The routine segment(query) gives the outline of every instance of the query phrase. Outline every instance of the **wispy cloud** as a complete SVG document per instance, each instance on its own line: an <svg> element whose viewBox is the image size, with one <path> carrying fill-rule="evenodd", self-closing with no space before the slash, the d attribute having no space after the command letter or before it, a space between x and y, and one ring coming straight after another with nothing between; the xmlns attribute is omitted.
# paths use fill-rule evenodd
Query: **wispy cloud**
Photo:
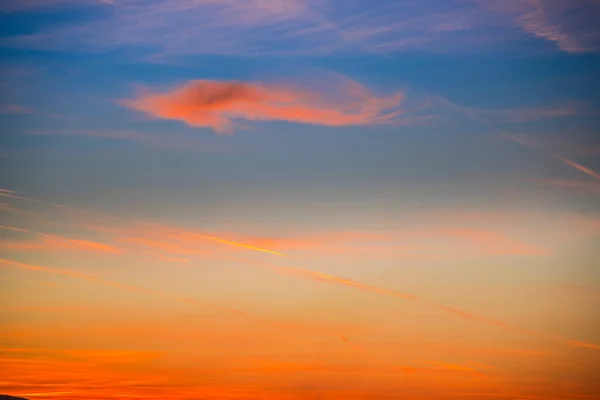
<svg viewBox="0 0 600 400"><path fill-rule="evenodd" d="M599 7L595 0L514 0L500 3L481 0L381 1L375 3L365 0L342 2L338 0L243 0L122 0L118 1L78 0L79 4L111 7L111 12L85 24L49 28L38 33L9 38L10 45L72 49L131 47L153 48L166 55L211 54L304 54L361 53L382 54L401 51L462 52L484 48L495 50L498 43L527 42L533 37L551 41L564 51L577 52L598 50L598 33L594 23ZM67 0L37 0L28 2L8 2L2 9L15 11L64 4Z"/></svg>
<svg viewBox="0 0 600 400"><path fill-rule="evenodd" d="M431 94L437 104L443 105L484 126L504 138L515 142L544 154L595 179L600 181L600 173L571 159L566 157L559 153L550 150L535 142L525 139L510 132L502 128L485 118L483 118L471 109L464 108L443 97Z"/></svg>
<svg viewBox="0 0 600 400"><path fill-rule="evenodd" d="M595 0L516 0L500 2L493 2L482 0L476 0L481 5L510 18L527 33L555 43L557 47L566 52L577 53L600 50L600 32L597 28L597 20L600 15L600 3Z"/></svg>
<svg viewBox="0 0 600 400"><path fill-rule="evenodd" d="M364 291L397 298L422 304L466 320L476 321L485 324L500 327L512 332L551 340L571 346L600 349L598 345L584 342L565 339L549 333L529 331L508 325L502 322L429 301L413 294L387 289L305 268L295 267L251 260L232 255L221 258L241 262L255 267L269 269L279 273L293 275L317 282L325 282ZM122 289L170 298L184 303L207 305L191 299L167 295L161 292L113 282L82 274L8 260L0 260L0 263L14 266L19 268L74 277ZM203 241L207 238L214 242L278 254L282 254L272 250L267 250L248 244L242 244L227 239L215 238L205 234L179 230L161 226L155 226L121 219L142 227L160 230L165 233L185 236L189 240L196 240ZM448 231L443 230L441 233L460 238L465 238L491 248L496 251L497 243L503 244L506 239L503 235L491 234L480 231L457 229ZM242 314L238 311L225 309L229 313ZM518 254L523 253L524 249L517 247ZM359 240L357 236L350 235L351 239ZM505 251L504 246L500 246L501 250ZM431 234L431 230L424 233ZM432 233L439 232L435 229ZM525 249L526 253L531 250ZM512 248L508 249L513 252Z"/></svg>
<svg viewBox="0 0 600 400"><path fill-rule="evenodd" d="M13 227L12 226L0 225L0 229L9 231L36 235L41 240L31 241L13 241L3 240L0 244L0 248L8 250L24 250L28 251L35 250L80 250L109 253L118 254L122 253L119 249L111 245L106 244L93 241L69 238L59 236L30 230L29 229Z"/></svg>
<svg viewBox="0 0 600 400"><path fill-rule="evenodd" d="M33 115L47 117L57 119L65 120L69 120L70 118L57 114L39 111L30 107L25 106L17 104L6 104L4 105L0 105L0 114L25 115Z"/></svg>
<svg viewBox="0 0 600 400"><path fill-rule="evenodd" d="M169 257L204 257L209 254L217 258L225 248L218 248L190 234L216 236L259 248L266 248L285 253L331 255L365 257L371 259L387 258L418 259L450 259L457 257L511 255L548 255L548 249L522 241L503 231L478 228L471 228L442 223L434 226L426 225L413 227L403 230L383 232L369 231L343 231L333 230L280 235L266 235L224 231L216 231L172 232L156 227L152 229L148 228L100 225L87 225L88 229L107 235L124 247L157 253Z"/></svg>
<svg viewBox="0 0 600 400"><path fill-rule="evenodd" d="M354 288L358 290L389 296L408 301L417 302L442 311L449 314L454 315L466 320L475 321L484 324L499 327L519 334L546 339L561 343L568 346L575 347L588 348L596 350L600 350L600 345L592 343L566 339L547 332L526 330L507 324L503 322L468 312L429 301L413 294L396 291L370 285L364 283L341 277L327 274L304 268L284 266L266 262L260 262L252 261L238 257L231 257L231 259L244 262L260 268L267 268L285 274L295 275L318 282L322 282Z"/></svg>
<svg viewBox="0 0 600 400"><path fill-rule="evenodd" d="M91 139L96 138L100 139L124 141L136 143L153 148L172 150L176 151L206 153L220 153L230 151L229 147L223 144L201 138L196 135L185 135L173 133L158 133L127 130L59 130L46 129L27 132L26 135L43 136L63 136L76 137L84 139Z"/></svg>
<svg viewBox="0 0 600 400"><path fill-rule="evenodd" d="M9 265L23 269L49 273L52 274L67 276L85 280L121 289L135 292L148 294L191 304L212 308L217 310L239 315L246 315L242 312L212 305L208 303L166 294L160 291L142 288L136 286L126 285L94 277L84 274L47 267L23 263L5 259L0 259L0 264Z"/></svg>
<svg viewBox="0 0 600 400"><path fill-rule="evenodd" d="M20 11L20 12L29 10L59 6L63 5L80 4L89 5L105 3L112 3L112 1L106 0L28 0L24 1L9 1L3 2L0 6L0 10L6 12L15 12Z"/></svg>
<svg viewBox="0 0 600 400"><path fill-rule="evenodd" d="M197 80L189 82L170 91L158 93L153 93L146 90L141 91L136 99L120 102L124 105L160 118L182 121L189 125L199 127L209 127L220 133L230 133L235 129L235 120L271 121L275 120L318 125L333 126L374 124L392 119L400 114L399 106L403 98L402 92L386 97L378 97L357 82L341 77L333 92L321 92L308 90L297 85L278 85L258 83Z"/></svg>
<svg viewBox="0 0 600 400"><path fill-rule="evenodd" d="M495 122L508 122L512 123L531 122L559 118L579 116L590 113L590 109L587 105L581 102L571 101L567 101L558 105L550 107L525 107L510 109L466 109L479 116Z"/></svg>
<svg viewBox="0 0 600 400"><path fill-rule="evenodd" d="M13 191L4 189L0 189L0 196L53 207L80 214L98 216L139 226L149 229L158 229L166 232L179 234L196 239L241 248L282 256L285 254L275 251L261 248L242 243L235 242L221 238L198 233L190 232L174 228L146 223L116 216L104 213L97 212L46 201L18 195Z"/></svg>

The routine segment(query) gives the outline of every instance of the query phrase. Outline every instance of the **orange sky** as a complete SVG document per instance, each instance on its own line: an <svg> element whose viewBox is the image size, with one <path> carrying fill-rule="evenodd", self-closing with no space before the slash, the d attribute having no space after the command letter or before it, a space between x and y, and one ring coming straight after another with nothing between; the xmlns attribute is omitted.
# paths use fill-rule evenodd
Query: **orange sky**
<svg viewBox="0 0 600 400"><path fill-rule="evenodd" d="M153 223L152 228L71 208L58 211L9 197L5 214L15 225L4 225L3 258L0 266L5 287L1 312L5 328L0 336L4 392L35 398L65 399L114 398L148 398L193 399L205 397L229 398L301 399L306 398L367 399L376 391L381 398L448 399L476 398L574 399L591 388L591 373L598 351L583 327L591 315L586 306L598 298L598 291L549 283L532 284L511 279L490 287L484 274L447 284L431 275L414 272L403 276L375 265L393 262L417 263L429 269L462 264L466 271L489 258L550 260L564 250L535 239L522 228L512 225L512 234L495 222L508 216L475 213L461 216L438 215L438 225L406 226L397 231L375 232L337 231L278 237L217 232L193 232ZM554 242L562 236L586 238L596 233L594 225L566 215L555 220ZM336 267L349 262L364 266L343 278ZM580 312L560 315L560 309L573 311L577 303ZM284 253L279 255L262 252L262 248ZM204 237L227 239L220 244ZM545 308L557 311L545 318Z"/></svg>
<svg viewBox="0 0 600 400"><path fill-rule="evenodd" d="M600 367L600 212L598 200L600 193L600 1L593 0L1 0L0 11L0 393L35 400L600 400L600 386L595 379Z"/></svg>

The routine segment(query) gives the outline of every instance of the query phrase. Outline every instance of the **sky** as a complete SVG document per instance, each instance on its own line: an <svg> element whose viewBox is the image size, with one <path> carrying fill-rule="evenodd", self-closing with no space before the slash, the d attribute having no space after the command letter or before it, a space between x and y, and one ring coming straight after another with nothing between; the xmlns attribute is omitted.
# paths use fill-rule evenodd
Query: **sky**
<svg viewBox="0 0 600 400"><path fill-rule="evenodd" d="M595 307L600 299L600 76L600 3L596 0L185 0L1 0L0 13L0 393L32 399L67 400L149 399L174 400L543 400L600 399L594 371L600 370L600 317Z"/></svg>

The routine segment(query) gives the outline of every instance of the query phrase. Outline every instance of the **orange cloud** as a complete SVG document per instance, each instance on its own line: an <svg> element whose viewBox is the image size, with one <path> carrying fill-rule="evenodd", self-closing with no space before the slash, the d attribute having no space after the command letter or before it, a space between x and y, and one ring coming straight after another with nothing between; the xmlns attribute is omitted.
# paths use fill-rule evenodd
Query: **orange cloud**
<svg viewBox="0 0 600 400"><path fill-rule="evenodd" d="M217 310L240 315L242 312L212 305L207 303L180 297L172 296L156 290L146 289L130 285L126 285L78 273L65 271L53 268L46 267L12 261L13 260L0 259L0 264L5 264L12 265L19 268L44 272L60 275L73 277L97 283L130 291L148 294L172 299L190 304L200 305L212 308Z"/></svg>
<svg viewBox="0 0 600 400"><path fill-rule="evenodd" d="M415 301L450 314L460 316L461 318L499 327L517 333L529 336L543 338L554 341L559 342L572 347L584 347L597 350L600 350L600 345L584 342L566 339L549 333L533 331L511 326L503 322L491 319L429 301L415 295L386 289L352 280L322 273L304 268L283 266L270 263L252 261L236 257L228 257L234 260L240 261L263 268L268 268L283 273L301 276L316 281L342 285L365 291L394 297L406 300Z"/></svg>
<svg viewBox="0 0 600 400"><path fill-rule="evenodd" d="M94 251L119 254L121 251L112 246L92 242L70 239L41 238L41 241L4 241L0 242L0 248L11 251L55 251L66 250L70 251L75 250Z"/></svg>
<svg viewBox="0 0 600 400"><path fill-rule="evenodd" d="M104 218L109 218L148 228L158 229L167 232L177 233L188 236L204 240L252 250L277 255L285 255L282 253L271 250L232 241L217 237L200 234L158 225L151 224L137 221L115 216L109 214L97 212L45 201L23 196L19 196L8 190L0 191L0 196L2 196L50 206L67 210L73 212L100 216Z"/></svg>
<svg viewBox="0 0 600 400"><path fill-rule="evenodd" d="M489 255L504 254L545 254L546 250L518 241L501 232L492 230L468 228L444 228L432 227L428 228L385 233L350 231L335 231L287 237L260 237L245 235L233 232L221 232L220 236L232 237L254 245L286 250L313 250L331 253L350 254L366 254L373 257L386 250L394 250L394 256L398 256L398 251L422 257L439 257L434 251L443 250L445 257L449 254L447 250L453 246L434 244L409 243L408 240L419 238L463 239L464 243L472 246L470 250L481 251ZM462 255L467 249L460 249ZM401 239L403 244L398 244Z"/></svg>
<svg viewBox="0 0 600 400"><path fill-rule="evenodd" d="M59 359L76 359L97 362L129 362L133 361L153 359L162 355L158 352L119 350L93 350L71 349L32 348L22 348L0 347L0 357L5 357L16 354L28 359L45 360L50 356Z"/></svg>
<svg viewBox="0 0 600 400"><path fill-rule="evenodd" d="M456 254L464 255L466 251L493 255L501 254L534 255L546 254L545 250L511 238L502 232L480 229L434 228L418 229L394 232L342 231L317 232L284 236L264 236L225 231L213 232L194 232L173 230L154 225L152 229L136 229L121 227L106 227L95 225L88 228L114 235L119 243L145 247L163 253L185 255L202 255L211 254L216 255L211 247L199 247L204 245L202 238L208 235L219 235L221 241L237 243L244 243L244 248L273 249L268 251L279 255L283 251L310 251L329 254L350 255L359 255L371 257L438 258L445 256L451 255L448 250L457 248ZM433 244L423 243L423 239L431 238L452 239L464 239L460 249L453 243Z"/></svg>
<svg viewBox="0 0 600 400"><path fill-rule="evenodd" d="M234 129L236 120L271 121L275 120L318 125L335 126L372 124L388 120L400 114L398 108L404 96L400 93L389 97L378 97L358 83L348 79L342 79L335 93L326 93L310 90L293 85L280 85L227 81L193 80L170 91L159 93L152 93L146 90L141 91L136 99L123 101L123 105L146 113L159 118L183 121L192 127L209 127L220 133L231 133Z"/></svg>
<svg viewBox="0 0 600 400"><path fill-rule="evenodd" d="M0 247L9 250L24 250L28 251L41 250L71 250L75 249L79 250L103 252L108 253L119 254L122 252L115 247L106 244L84 240L67 238L22 228L0 225L0 229L21 233L34 234L42 237L40 241L33 242L13 241L4 241L0 242Z"/></svg>
<svg viewBox="0 0 600 400"><path fill-rule="evenodd" d="M219 232L220 236L236 238L234 239L258 246L289 251L293 250L300 251L316 251L328 253L346 254L368 254L372 256L383 250L408 251L421 251L429 248L425 246L403 246L392 243L397 239L397 235L386 233L351 231L329 231L331 232L313 233L300 235L275 237L259 236L246 235L234 232Z"/></svg>
<svg viewBox="0 0 600 400"><path fill-rule="evenodd" d="M202 255L213 253L211 251L193 246L193 243L182 241L186 238L178 234L172 234L162 235L158 238L154 237L148 237L126 236L121 233L116 233L119 235L117 240L122 243L157 250L171 254ZM151 254L163 259L168 257L153 252ZM147 236L152 232L145 232Z"/></svg>
<svg viewBox="0 0 600 400"><path fill-rule="evenodd" d="M147 294L170 300L193 305L198 306L211 308L215 310L241 316L249 316L247 313L240 311L219 306L206 302L169 294L158 290L147 289L131 285L127 285L94 277L89 275L47 267L17 262L12 260L4 259L0 259L0 264L11 265L23 269L43 272L77 278L129 291ZM253 318L277 327L295 330L301 329L306 331L306 327L300 325L284 323L267 317L253 316ZM323 333L331 334L331 332L326 332L319 330ZM310 328L313 333L316 329Z"/></svg>

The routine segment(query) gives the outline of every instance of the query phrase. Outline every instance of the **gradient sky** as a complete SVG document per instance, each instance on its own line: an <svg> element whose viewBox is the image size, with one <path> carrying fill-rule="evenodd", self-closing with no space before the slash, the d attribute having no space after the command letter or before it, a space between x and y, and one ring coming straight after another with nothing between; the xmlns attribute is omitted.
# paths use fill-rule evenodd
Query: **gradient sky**
<svg viewBox="0 0 600 400"><path fill-rule="evenodd" d="M600 225L600 56L600 2L593 0L116 0L4 0L0 2L0 240L0 394L55 400L153 399L172 400L530 400L600 399L600 386L593 378L600 365L600 276L598 272Z"/></svg>

